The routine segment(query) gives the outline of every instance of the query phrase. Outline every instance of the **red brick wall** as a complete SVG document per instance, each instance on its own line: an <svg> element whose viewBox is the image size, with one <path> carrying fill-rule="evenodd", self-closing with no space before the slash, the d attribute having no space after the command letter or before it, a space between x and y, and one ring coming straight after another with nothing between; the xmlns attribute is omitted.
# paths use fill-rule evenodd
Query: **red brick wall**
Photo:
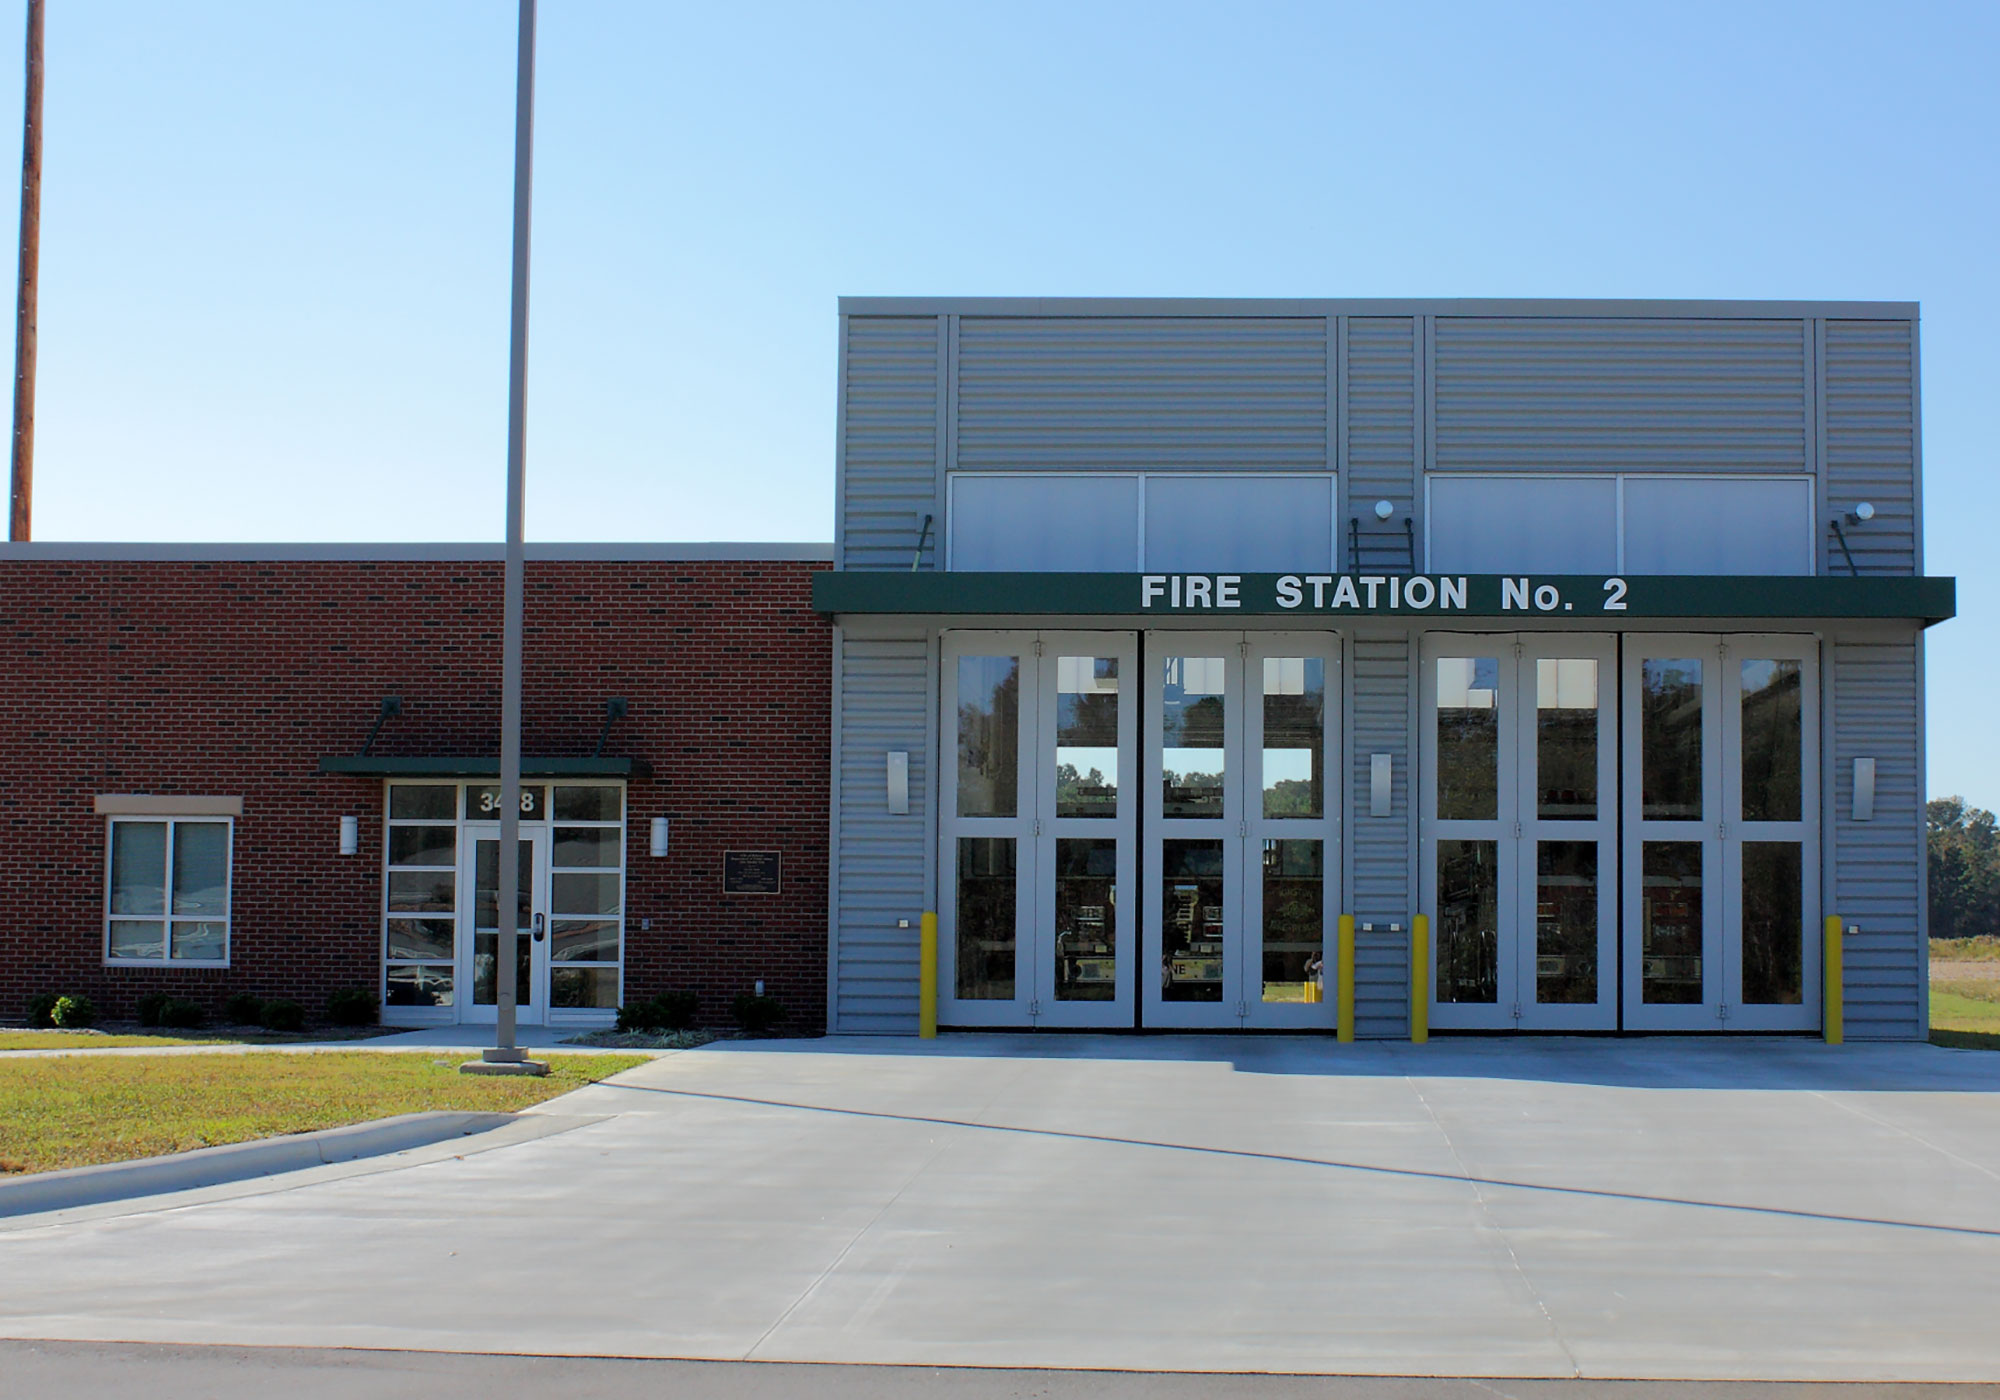
<svg viewBox="0 0 2000 1400"><path fill-rule="evenodd" d="M109 1017L130 1016L136 996L156 988L216 1006L233 991L298 998L315 1017L334 988L379 985L382 782L318 774L322 755L357 753L385 695L403 698L374 747L375 754L497 753L501 576L497 562L90 562L1 560L0 571L0 1020L18 1020L34 993L86 991ZM760 977L787 1008L789 1029L824 1029L831 626L809 608L812 562L529 562L527 567L524 751L587 755L597 742L606 697L625 697L630 715L614 723L604 752L646 759L654 773L628 789L626 999L682 986L701 993L703 1021L725 1025L730 999ZM97 793L179 793L243 798L234 840L232 966L217 970L102 965L106 822L93 813ZM726 896L720 891L723 849L781 850L784 862L780 896ZM361 855L337 856L338 817L360 816ZM649 818L673 819L671 856L648 856Z"/></svg>

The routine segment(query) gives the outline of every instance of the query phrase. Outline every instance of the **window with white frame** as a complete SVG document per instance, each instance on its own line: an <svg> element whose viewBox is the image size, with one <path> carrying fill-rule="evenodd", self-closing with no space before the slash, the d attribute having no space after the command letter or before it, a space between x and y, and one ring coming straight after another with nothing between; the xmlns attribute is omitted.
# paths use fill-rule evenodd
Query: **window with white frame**
<svg viewBox="0 0 2000 1400"><path fill-rule="evenodd" d="M1426 480L1426 569L1491 574L1524 573L1729 575L1812 575L1816 532L1812 480L1801 476L1775 476L1552 472L1534 475L1435 473Z"/></svg>
<svg viewBox="0 0 2000 1400"><path fill-rule="evenodd" d="M958 472L949 477L947 564L952 571L1087 572L1181 571L1302 572L1331 570L1337 565L1336 478L1333 473L1039 472Z"/></svg>
<svg viewBox="0 0 2000 1400"><path fill-rule="evenodd" d="M215 818L120 817L109 820L106 938L105 953L107 962L226 966L229 956L231 858L233 821Z"/></svg>

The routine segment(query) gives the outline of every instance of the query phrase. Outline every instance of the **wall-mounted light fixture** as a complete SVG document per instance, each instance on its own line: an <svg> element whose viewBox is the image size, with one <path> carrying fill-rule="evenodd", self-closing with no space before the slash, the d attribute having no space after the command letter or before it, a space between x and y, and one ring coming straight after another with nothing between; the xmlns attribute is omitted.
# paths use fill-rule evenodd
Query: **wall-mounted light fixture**
<svg viewBox="0 0 2000 1400"><path fill-rule="evenodd" d="M651 857L662 858L668 856L669 844L669 819L663 815L651 818L649 852Z"/></svg>
<svg viewBox="0 0 2000 1400"><path fill-rule="evenodd" d="M1876 512L1872 504L1866 501L1857 503L1847 515L1848 522L1858 524L1865 523L1873 519Z"/></svg>
<svg viewBox="0 0 2000 1400"><path fill-rule="evenodd" d="M338 854L344 857L355 856L358 852L359 840L358 817L353 815L343 815L339 821Z"/></svg>
<svg viewBox="0 0 2000 1400"><path fill-rule="evenodd" d="M1374 504L1373 511L1376 518L1381 521L1387 521L1394 513L1394 505L1390 500L1380 499Z"/></svg>
<svg viewBox="0 0 2000 1400"><path fill-rule="evenodd" d="M1391 815L1393 755L1388 753L1373 753L1370 757L1370 816L1379 818Z"/></svg>
<svg viewBox="0 0 2000 1400"><path fill-rule="evenodd" d="M1877 763L1875 757L1857 757L1853 761L1851 812L1852 820L1859 822L1872 822L1876 791Z"/></svg>
<svg viewBox="0 0 2000 1400"><path fill-rule="evenodd" d="M891 815L907 815L909 811L908 751L889 751L886 756L886 797L888 810Z"/></svg>

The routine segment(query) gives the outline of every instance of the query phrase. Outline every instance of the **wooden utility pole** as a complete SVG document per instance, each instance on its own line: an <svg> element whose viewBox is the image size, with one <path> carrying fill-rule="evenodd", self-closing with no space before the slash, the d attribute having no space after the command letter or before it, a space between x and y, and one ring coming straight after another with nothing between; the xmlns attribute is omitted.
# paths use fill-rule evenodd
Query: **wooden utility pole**
<svg viewBox="0 0 2000 1400"><path fill-rule="evenodd" d="M25 113L20 210L20 239L9 540L26 541L31 538L31 522L37 341L39 236L42 148L44 0L27 0Z"/></svg>

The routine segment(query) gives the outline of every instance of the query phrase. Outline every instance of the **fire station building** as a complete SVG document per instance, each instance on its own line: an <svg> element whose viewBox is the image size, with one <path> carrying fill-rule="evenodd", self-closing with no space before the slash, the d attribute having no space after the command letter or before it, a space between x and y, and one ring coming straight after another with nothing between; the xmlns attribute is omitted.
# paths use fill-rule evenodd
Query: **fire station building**
<svg viewBox="0 0 2000 1400"><path fill-rule="evenodd" d="M1916 307L1876 303L858 299L841 303L833 544L531 546L528 575L522 1019L601 1026L622 1002L686 987L719 1025L731 997L761 981L801 1032L913 1034L922 1000L921 925L937 918L936 1015L945 1028L1333 1032L1345 1004L1359 1037L1438 1031L1818 1033L1829 1008L1821 929L1831 915L1847 930L1835 981L1850 1038L1922 1038L1927 1026L1923 799L1924 629L1953 614L1953 582L1923 575ZM239 989L313 1002L346 985L375 988L391 1023L478 1022L494 1015L500 551L476 546L35 545L0 546L0 763L2 1019L39 991L86 991L118 1015L151 989L216 1001Z"/></svg>

